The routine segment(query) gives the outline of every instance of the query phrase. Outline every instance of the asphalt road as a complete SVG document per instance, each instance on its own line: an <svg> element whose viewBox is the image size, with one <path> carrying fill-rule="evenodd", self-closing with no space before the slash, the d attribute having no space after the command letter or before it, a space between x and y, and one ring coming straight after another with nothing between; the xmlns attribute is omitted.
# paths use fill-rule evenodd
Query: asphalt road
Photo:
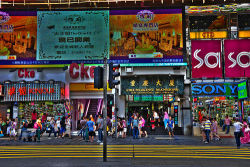
<svg viewBox="0 0 250 167"><path fill-rule="evenodd" d="M108 162L102 162L102 145L62 145L58 146L44 145L36 146L32 146L0 146L0 164L4 167L14 167L18 166L31 167L60 166L64 167L85 166L151 166L196 167L236 167L241 166L248 167L250 160L250 148L235 149L235 147L227 146L198 146L176 145L108 145Z"/></svg>

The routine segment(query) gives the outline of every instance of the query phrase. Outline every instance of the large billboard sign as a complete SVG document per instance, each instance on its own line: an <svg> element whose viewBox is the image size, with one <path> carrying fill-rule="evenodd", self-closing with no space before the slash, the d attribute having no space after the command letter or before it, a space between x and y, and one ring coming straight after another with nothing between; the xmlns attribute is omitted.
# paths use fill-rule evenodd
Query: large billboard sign
<svg viewBox="0 0 250 167"><path fill-rule="evenodd" d="M226 40L224 41L225 61L225 76L228 77L250 77L250 39L244 39L240 40Z"/></svg>
<svg viewBox="0 0 250 167"><path fill-rule="evenodd" d="M38 31L37 60L95 60L102 59L109 56L109 11L105 10L101 10L99 11L38 11Z"/></svg>
<svg viewBox="0 0 250 167"><path fill-rule="evenodd" d="M1 64L5 64L10 62L28 60L36 60L36 52L37 32L37 19L36 12L28 11L10 11L6 12L4 11L0 11L0 56Z"/></svg>
<svg viewBox="0 0 250 167"><path fill-rule="evenodd" d="M192 78L222 78L222 70L221 45L221 41L219 40L192 40L191 47L192 45Z"/></svg>
<svg viewBox="0 0 250 167"><path fill-rule="evenodd" d="M182 9L152 9L148 10L110 10L110 59L119 63L165 63L171 65L176 64L180 64L186 61L184 58L183 48L182 13Z"/></svg>

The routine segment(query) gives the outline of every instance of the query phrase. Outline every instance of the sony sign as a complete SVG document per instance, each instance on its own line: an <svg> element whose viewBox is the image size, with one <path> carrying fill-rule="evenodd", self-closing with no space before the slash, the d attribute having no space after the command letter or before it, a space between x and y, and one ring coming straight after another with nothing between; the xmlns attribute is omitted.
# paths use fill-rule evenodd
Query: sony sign
<svg viewBox="0 0 250 167"><path fill-rule="evenodd" d="M196 84L192 84L192 95L195 96L237 96L238 92L238 87L236 83L194 83Z"/></svg>

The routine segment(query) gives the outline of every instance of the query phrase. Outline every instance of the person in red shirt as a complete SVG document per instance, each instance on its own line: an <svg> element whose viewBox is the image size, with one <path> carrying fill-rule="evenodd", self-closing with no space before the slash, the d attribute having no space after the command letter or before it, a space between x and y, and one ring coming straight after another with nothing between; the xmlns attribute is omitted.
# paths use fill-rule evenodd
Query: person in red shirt
<svg viewBox="0 0 250 167"><path fill-rule="evenodd" d="M32 112L32 124L33 126L36 121L37 119L37 114L35 110Z"/></svg>

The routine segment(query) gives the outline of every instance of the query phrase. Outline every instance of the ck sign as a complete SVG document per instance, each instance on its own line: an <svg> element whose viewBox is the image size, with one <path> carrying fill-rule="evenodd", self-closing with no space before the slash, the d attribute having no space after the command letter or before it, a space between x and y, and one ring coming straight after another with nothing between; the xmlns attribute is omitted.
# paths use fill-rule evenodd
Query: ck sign
<svg viewBox="0 0 250 167"><path fill-rule="evenodd" d="M18 77L21 78L34 78L35 76L35 71L34 70L26 69L18 69Z"/></svg>
<svg viewBox="0 0 250 167"><path fill-rule="evenodd" d="M221 41L219 40L192 40L191 47L192 45L192 78L221 78L222 76L222 72L221 59L222 61L221 54Z"/></svg>

